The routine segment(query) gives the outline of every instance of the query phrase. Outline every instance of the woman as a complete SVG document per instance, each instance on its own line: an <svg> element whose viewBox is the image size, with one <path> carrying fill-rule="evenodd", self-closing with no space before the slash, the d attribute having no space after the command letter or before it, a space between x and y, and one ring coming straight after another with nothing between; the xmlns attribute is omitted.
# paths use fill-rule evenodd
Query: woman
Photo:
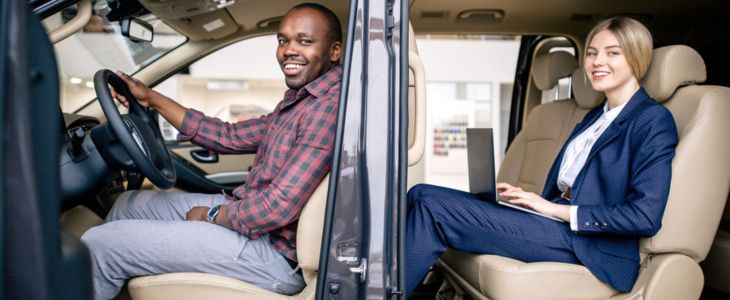
<svg viewBox="0 0 730 300"><path fill-rule="evenodd" d="M604 104L590 111L576 127L550 169L542 196L505 183L497 184L499 196L504 200L567 221L559 222L482 200L472 194L435 186L419 185L410 190L408 196L407 242L409 253L407 260L408 296L447 247L466 252L500 255L527 262L547 261L583 264L599 279L619 291L631 291L640 267L638 237L652 236L659 230L668 194L671 177L671 164L677 141L676 127L670 112L652 99L639 84L651 63L652 39L648 30L636 20L619 17L602 21L589 33L584 51L584 71L594 89L606 93Z"/></svg>

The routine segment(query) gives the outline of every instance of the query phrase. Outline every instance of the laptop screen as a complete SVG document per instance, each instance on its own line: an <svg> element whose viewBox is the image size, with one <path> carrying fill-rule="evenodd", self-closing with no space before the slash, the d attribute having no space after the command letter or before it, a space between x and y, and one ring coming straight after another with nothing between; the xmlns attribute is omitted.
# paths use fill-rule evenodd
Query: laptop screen
<svg viewBox="0 0 730 300"><path fill-rule="evenodd" d="M482 199L496 200L496 185L493 142L493 133L492 128L467 128L466 132L467 146L468 175L469 179L469 189L471 193L479 195Z"/></svg>

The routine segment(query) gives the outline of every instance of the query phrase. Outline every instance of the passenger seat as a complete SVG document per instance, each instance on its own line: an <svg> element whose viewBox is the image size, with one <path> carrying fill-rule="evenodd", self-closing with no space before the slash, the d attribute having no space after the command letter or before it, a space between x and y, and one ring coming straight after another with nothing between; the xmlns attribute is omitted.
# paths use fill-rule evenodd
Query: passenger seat
<svg viewBox="0 0 730 300"><path fill-rule="evenodd" d="M730 187L730 144L726 131L730 126L730 88L715 86L700 86L695 84L706 79L704 62L697 52L687 46L669 46L654 50L652 64L642 84L650 95L673 113L678 130L679 140L672 166L673 173L669 197L660 231L653 237L640 239L642 263L638 279L630 293L620 293L598 280L583 265L549 262L529 263L494 255L479 255L449 250L443 255L437 265L457 291L476 299L698 299L703 288L703 274L698 263L706 257L716 231ZM522 154L526 167L538 160L553 161L555 156L540 158L523 147L508 150L508 156ZM543 125L563 121L550 119L542 122L528 122L523 131L528 132L553 131L560 127ZM572 114L569 108L553 114L552 118L563 118ZM580 79L583 75L579 71L574 73L573 79ZM506 170L500 172L500 179L504 180ZM541 172L536 167L531 172Z"/></svg>

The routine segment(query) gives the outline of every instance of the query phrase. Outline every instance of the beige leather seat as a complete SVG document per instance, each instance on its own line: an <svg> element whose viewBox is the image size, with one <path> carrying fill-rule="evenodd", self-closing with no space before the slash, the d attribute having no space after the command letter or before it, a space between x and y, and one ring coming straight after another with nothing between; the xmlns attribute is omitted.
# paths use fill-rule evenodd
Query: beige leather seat
<svg viewBox="0 0 730 300"><path fill-rule="evenodd" d="M302 273L307 285L300 293L290 296L283 295L265 290L242 281L223 276L203 273L175 273L135 278L129 281L128 290L132 299L166 300L199 299L212 299L221 300L234 299L241 300L250 299L254 300L269 299L313 299L315 294L317 273L319 263L320 247L329 179L329 174L316 190L306 204L298 221L297 238L297 255Z"/></svg>
<svg viewBox="0 0 730 300"><path fill-rule="evenodd" d="M565 99L540 105L534 108L530 113L522 131L518 133L505 155L498 176L500 181L523 187L523 189L539 193L543 188L544 182L552 162L571 133L573 128L590 109L601 103L604 94L595 92L587 84L582 72L576 69L578 65L576 58L565 52L554 52L541 55L535 58L532 71L533 81L540 90L545 91L552 89L561 78L572 75L572 83L575 99Z"/></svg>
<svg viewBox="0 0 730 300"><path fill-rule="evenodd" d="M669 46L655 50L652 65L642 84L652 97L666 106L674 115L680 139L673 163L673 178L662 228L654 237L641 239L642 267L633 291L621 294L599 281L584 266L561 263L525 263L508 258L491 255L479 255L450 251L443 255L437 266L460 291L476 299L698 299L703 285L703 275L698 263L706 257L719 222L730 184L730 142L725 131L730 127L730 89L725 87L694 85L706 78L704 63L695 51L685 46ZM542 125L540 129L524 128L526 132L544 130L559 131L558 127L550 127ZM524 158L532 162L537 158Z"/></svg>

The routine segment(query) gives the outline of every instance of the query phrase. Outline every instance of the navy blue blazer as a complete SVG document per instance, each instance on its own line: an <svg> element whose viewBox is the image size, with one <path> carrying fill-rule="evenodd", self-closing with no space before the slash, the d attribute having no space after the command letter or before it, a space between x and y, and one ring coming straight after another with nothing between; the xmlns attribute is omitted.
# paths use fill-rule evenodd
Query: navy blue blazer
<svg viewBox="0 0 730 300"><path fill-rule="evenodd" d="M572 241L576 256L597 278L622 292L630 291L636 281L640 265L638 237L647 237L656 234L660 228L667 200L671 178L671 164L678 140L675 122L670 112L651 98L641 87L632 97L621 112L594 144L584 166L575 179L571 192L571 204L579 206L577 216L579 227ZM574 138L598 119L603 112L603 105L590 111L576 127L551 167L542 196L546 199L559 199L560 192L557 185L559 169L566 147Z"/></svg>

